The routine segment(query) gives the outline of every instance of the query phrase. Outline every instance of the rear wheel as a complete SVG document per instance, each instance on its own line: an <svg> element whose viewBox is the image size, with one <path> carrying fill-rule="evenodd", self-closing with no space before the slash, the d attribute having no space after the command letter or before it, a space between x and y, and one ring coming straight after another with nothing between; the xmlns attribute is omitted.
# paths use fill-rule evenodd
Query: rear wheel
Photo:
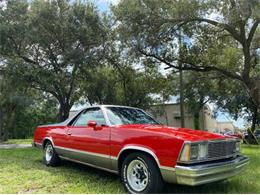
<svg viewBox="0 0 260 195"><path fill-rule="evenodd" d="M163 181L159 170L153 158L152 158L148 155L141 153L133 153L129 155L128 155L124 161L121 170L121 178L125 187L126 190L131 193L160 193L163 187Z"/></svg>
<svg viewBox="0 0 260 195"><path fill-rule="evenodd" d="M45 145L43 152L43 162L48 166L55 166L59 164L60 162L60 160L57 153L56 152L52 144L48 141Z"/></svg>

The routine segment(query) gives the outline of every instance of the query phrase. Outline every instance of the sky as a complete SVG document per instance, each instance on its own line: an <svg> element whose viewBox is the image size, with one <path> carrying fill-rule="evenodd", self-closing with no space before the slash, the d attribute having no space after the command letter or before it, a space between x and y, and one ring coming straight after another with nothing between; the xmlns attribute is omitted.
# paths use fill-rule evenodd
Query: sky
<svg viewBox="0 0 260 195"><path fill-rule="evenodd" d="M244 119L240 117L236 120L233 119L228 112L225 112L217 111L217 116L216 120L220 122L233 121L233 124L237 127L241 129L245 129L245 125L247 124L245 120ZM213 110L215 105L213 104L208 104L211 109Z"/></svg>
<svg viewBox="0 0 260 195"><path fill-rule="evenodd" d="M93 1L98 8L101 12L109 11L109 7L111 4L114 5L118 3L120 1L118 0L93 0Z"/></svg>
<svg viewBox="0 0 260 195"><path fill-rule="evenodd" d="M218 114L217 121L223 122L226 121L231 121L229 120L233 121L233 124L237 127L241 129L245 129L246 128L245 124L246 126L246 122L243 118L239 118L236 120L232 119L230 115L228 113L222 112L219 111Z"/></svg>

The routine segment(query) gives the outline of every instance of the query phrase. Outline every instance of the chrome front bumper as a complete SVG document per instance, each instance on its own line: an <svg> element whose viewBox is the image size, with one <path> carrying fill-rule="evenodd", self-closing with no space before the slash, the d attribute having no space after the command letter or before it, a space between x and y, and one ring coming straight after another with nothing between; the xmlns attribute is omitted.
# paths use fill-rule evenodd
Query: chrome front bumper
<svg viewBox="0 0 260 195"><path fill-rule="evenodd" d="M225 179L229 177L233 176L243 171L249 162L249 157L239 156L234 159L224 161L220 162L208 163L197 165L178 165L174 168L176 169L170 173L169 170L166 172L162 172L162 176L167 182L188 185L192 186L199 185L216 181Z"/></svg>

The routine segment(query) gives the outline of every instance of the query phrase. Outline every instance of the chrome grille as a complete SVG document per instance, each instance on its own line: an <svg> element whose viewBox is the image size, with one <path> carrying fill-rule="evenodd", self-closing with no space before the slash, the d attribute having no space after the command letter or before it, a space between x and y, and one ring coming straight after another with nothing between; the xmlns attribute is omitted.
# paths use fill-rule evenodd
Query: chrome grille
<svg viewBox="0 0 260 195"><path fill-rule="evenodd" d="M228 157L234 155L236 152L236 142L234 141L219 141L215 142L213 141L208 143L208 157L209 159L222 158Z"/></svg>

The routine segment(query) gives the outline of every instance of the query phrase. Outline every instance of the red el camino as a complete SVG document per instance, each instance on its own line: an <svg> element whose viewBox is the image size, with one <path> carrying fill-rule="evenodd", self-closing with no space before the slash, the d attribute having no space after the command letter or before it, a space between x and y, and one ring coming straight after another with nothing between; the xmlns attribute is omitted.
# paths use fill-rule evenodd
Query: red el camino
<svg viewBox="0 0 260 195"><path fill-rule="evenodd" d="M162 190L164 182L191 185L198 185L225 179L229 177L237 174L245 168L250 160L240 154L240 143L239 139L232 138L207 132L182 128L167 127L158 123L149 115L140 109L122 106L104 105L86 108L82 110L72 118L62 123L56 124L39 126L35 132L34 141L33 145L44 149L43 157L45 165L55 166L63 159L85 164L100 169L119 174L126 189L131 193L153 193Z"/></svg>

